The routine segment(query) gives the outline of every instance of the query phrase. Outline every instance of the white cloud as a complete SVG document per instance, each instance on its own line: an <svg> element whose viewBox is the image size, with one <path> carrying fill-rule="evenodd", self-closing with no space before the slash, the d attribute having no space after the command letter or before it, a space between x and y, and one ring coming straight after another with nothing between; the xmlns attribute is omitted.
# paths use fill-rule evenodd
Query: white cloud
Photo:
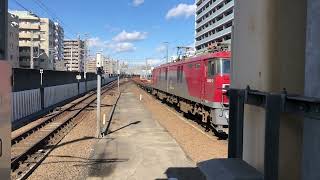
<svg viewBox="0 0 320 180"><path fill-rule="evenodd" d="M156 48L156 51L160 53L165 52L167 48L165 45L160 45L160 46Z"/></svg>
<svg viewBox="0 0 320 180"><path fill-rule="evenodd" d="M166 16L167 19L169 19L177 17L181 17L181 16L186 18L191 16L195 14L196 9L196 5L195 4L191 4L191 5L180 3L182 4L180 4L173 8L169 10Z"/></svg>
<svg viewBox="0 0 320 180"><path fill-rule="evenodd" d="M136 50L136 48L132 43L126 42L122 42L124 43L119 43L115 44L112 48L113 49L118 53L127 52L131 52Z"/></svg>
<svg viewBox="0 0 320 180"><path fill-rule="evenodd" d="M148 64L153 66L156 65L162 64L164 61L160 59L148 59L147 62Z"/></svg>
<svg viewBox="0 0 320 180"><path fill-rule="evenodd" d="M133 0L133 6L137 7L138 6L139 6L144 3L144 0Z"/></svg>
<svg viewBox="0 0 320 180"><path fill-rule="evenodd" d="M111 33L116 32L117 32L121 30L120 28L112 26L113 25L107 24L106 23L105 28L108 32L113 32Z"/></svg>
<svg viewBox="0 0 320 180"><path fill-rule="evenodd" d="M102 41L99 37L95 37L88 39L88 46L92 48L103 48L105 47L107 42L106 41Z"/></svg>
<svg viewBox="0 0 320 180"><path fill-rule="evenodd" d="M126 32L125 30L123 31L113 38L114 41L119 42L129 42L142 40L147 38L147 33L145 32L139 32L135 31L130 33L131 32Z"/></svg>

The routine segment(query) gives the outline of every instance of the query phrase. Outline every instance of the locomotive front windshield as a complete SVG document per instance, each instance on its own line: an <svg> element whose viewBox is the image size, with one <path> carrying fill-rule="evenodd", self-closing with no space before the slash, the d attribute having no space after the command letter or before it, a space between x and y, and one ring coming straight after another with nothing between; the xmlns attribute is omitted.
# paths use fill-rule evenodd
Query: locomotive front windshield
<svg viewBox="0 0 320 180"><path fill-rule="evenodd" d="M211 77L217 74L229 74L230 72L230 59L213 59L209 61L208 66L208 76Z"/></svg>
<svg viewBox="0 0 320 180"><path fill-rule="evenodd" d="M230 72L230 67L231 69L230 64L230 59L222 59L222 73L225 74L229 74Z"/></svg>

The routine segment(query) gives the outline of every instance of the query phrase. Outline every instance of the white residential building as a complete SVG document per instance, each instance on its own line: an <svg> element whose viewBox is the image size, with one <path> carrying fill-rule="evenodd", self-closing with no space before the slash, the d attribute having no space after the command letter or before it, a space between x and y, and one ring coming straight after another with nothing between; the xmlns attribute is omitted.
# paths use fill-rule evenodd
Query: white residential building
<svg viewBox="0 0 320 180"><path fill-rule="evenodd" d="M20 67L27 68L32 67L30 59L33 59L34 69L40 68L52 70L55 69L55 64L63 60L63 47L64 31L62 27L58 24L47 18L42 18L34 14L27 11L11 11L11 13L19 17L19 43ZM33 49L33 58L31 56L31 49Z"/></svg>
<svg viewBox="0 0 320 180"><path fill-rule="evenodd" d="M76 40L65 40L64 43L64 62L66 65L68 71L71 71L84 72L84 68L85 52L85 42L79 39L74 39Z"/></svg>
<svg viewBox="0 0 320 180"><path fill-rule="evenodd" d="M206 50L209 45L218 42L222 42L231 43L231 34L234 16L234 0L196 0L196 7L197 5L195 19L196 20L195 27L195 46L197 51Z"/></svg>
<svg viewBox="0 0 320 180"><path fill-rule="evenodd" d="M7 55L8 61L11 64L12 68L18 68L19 66L19 20L17 16L13 14L8 13L8 24L7 43Z"/></svg>

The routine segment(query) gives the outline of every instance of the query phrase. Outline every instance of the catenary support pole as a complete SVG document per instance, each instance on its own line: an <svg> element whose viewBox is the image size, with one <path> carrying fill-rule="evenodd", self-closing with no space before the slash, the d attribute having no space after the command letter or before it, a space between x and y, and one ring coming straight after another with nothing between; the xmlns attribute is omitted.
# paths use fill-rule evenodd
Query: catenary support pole
<svg viewBox="0 0 320 180"><path fill-rule="evenodd" d="M31 39L30 54L30 69L34 69L34 44L33 37L34 35L32 31L31 35Z"/></svg>

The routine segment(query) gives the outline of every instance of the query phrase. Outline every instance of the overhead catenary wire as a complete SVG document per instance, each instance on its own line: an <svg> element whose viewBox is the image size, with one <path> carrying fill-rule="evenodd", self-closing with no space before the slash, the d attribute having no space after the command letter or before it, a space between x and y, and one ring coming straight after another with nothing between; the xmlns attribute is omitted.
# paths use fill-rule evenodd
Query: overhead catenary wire
<svg viewBox="0 0 320 180"><path fill-rule="evenodd" d="M47 15L51 16L51 18L59 23L61 23L64 27L66 30L67 28L70 33L71 34L76 35L78 34L74 32L76 31L74 31L65 23L64 22L56 13L42 2L43 1L37 0L33 0L42 10L46 12Z"/></svg>
<svg viewBox="0 0 320 180"><path fill-rule="evenodd" d="M69 34L76 36L76 33L72 32L72 31L58 16L51 10L42 2L39 0L33 0L48 16L55 21L56 21L60 23L64 26L64 29L68 29ZM31 10L25 6L17 0L14 0L15 3L24 10L34 14L34 11ZM72 39L74 38L70 38L68 35L64 34L65 37L69 39Z"/></svg>

